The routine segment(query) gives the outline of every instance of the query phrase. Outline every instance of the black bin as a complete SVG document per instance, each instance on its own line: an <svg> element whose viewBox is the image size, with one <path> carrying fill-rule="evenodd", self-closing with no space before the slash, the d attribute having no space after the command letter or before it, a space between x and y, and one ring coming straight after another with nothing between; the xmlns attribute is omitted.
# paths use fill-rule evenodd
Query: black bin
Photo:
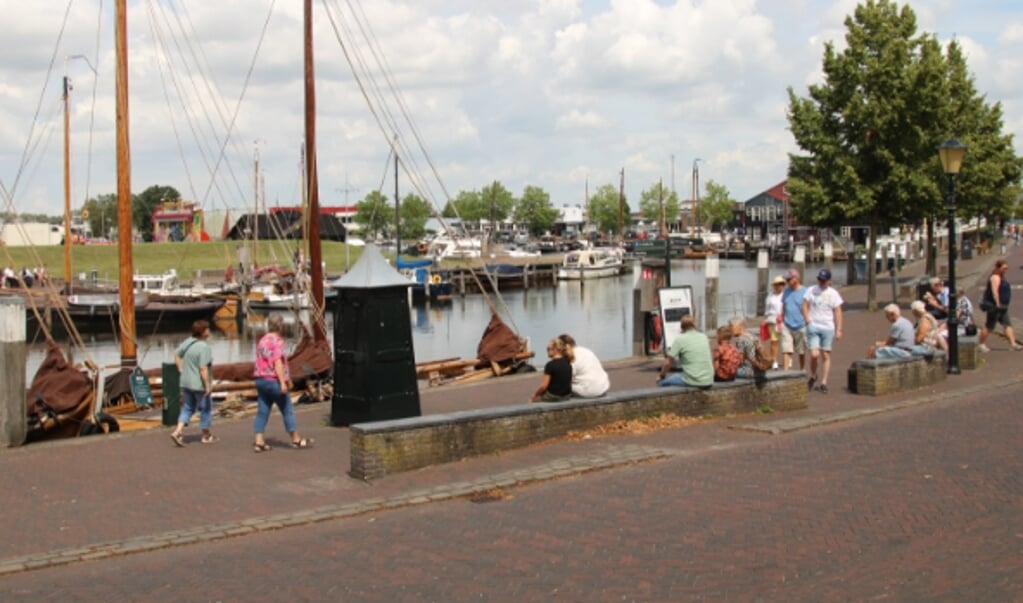
<svg viewBox="0 0 1023 603"><path fill-rule="evenodd" d="M163 398L162 417L162 424L166 426L175 426L179 417L181 397L180 392L180 374L175 363L162 363L162 394Z"/></svg>
<svg viewBox="0 0 1023 603"><path fill-rule="evenodd" d="M973 257L973 251L972 242L967 239L962 242L960 253L960 258L964 260L971 260Z"/></svg>

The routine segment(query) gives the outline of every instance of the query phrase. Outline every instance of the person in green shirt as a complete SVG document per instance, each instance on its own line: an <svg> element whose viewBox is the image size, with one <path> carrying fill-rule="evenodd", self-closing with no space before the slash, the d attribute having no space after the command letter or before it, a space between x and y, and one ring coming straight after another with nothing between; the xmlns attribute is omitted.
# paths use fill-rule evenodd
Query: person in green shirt
<svg viewBox="0 0 1023 603"><path fill-rule="evenodd" d="M713 385L714 371L710 346L708 337L696 329L695 319L690 315L686 315L681 318L680 324L682 332L672 343L661 369L657 383L658 386L685 386L706 389ZM669 374L674 359L677 359L682 371Z"/></svg>
<svg viewBox="0 0 1023 603"><path fill-rule="evenodd" d="M212 351L207 341L210 334L210 323L205 320L196 320L192 326L192 336L185 340L175 351L175 362L180 373L181 409L176 428L170 436L176 446L181 447L185 445L182 432L197 409L200 414L201 442L205 444L215 442L219 439L211 433L212 413Z"/></svg>

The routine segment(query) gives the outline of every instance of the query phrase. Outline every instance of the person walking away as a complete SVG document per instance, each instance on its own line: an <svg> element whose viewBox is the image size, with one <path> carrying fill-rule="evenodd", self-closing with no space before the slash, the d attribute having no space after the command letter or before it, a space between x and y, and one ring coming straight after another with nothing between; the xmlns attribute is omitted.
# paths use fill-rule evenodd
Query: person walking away
<svg viewBox="0 0 1023 603"><path fill-rule="evenodd" d="M708 389L713 383L714 371L709 341L706 335L697 330L694 318L690 315L684 315L680 321L681 333L672 343L660 370L657 386L684 386ZM677 360L682 371L670 374L673 362Z"/></svg>
<svg viewBox="0 0 1023 603"><path fill-rule="evenodd" d="M807 290L802 284L800 273L794 269L789 269L786 275L787 286L782 294L782 329L781 348L783 355L783 369L788 370L792 367L792 354L798 355L799 370L805 370L807 345L806 336L806 321L802 309L804 297Z"/></svg>
<svg viewBox="0 0 1023 603"><path fill-rule="evenodd" d="M313 439L303 437L298 433L293 404L289 392L293 385L290 378L290 372L283 339L284 319L280 314L274 314L268 318L268 331L257 343L254 374L258 398L258 406L254 424L254 453L271 451L271 447L265 440L264 434L272 406L276 404L281 413L285 429L290 437L290 445L297 449L306 449L313 443Z"/></svg>
<svg viewBox="0 0 1023 603"><path fill-rule="evenodd" d="M769 343L773 369L779 368L778 360L782 327L782 299L786 283L784 276L779 275L772 280L772 291L768 293L765 303L765 317L762 327L766 327L766 333Z"/></svg>
<svg viewBox="0 0 1023 603"><path fill-rule="evenodd" d="M901 315L901 310L897 304L892 303L885 306L884 311L885 317L891 324L888 337L883 341L878 341L868 349L867 359L881 358L904 359L912 356L915 343L915 334L913 324L906 318Z"/></svg>
<svg viewBox="0 0 1023 603"><path fill-rule="evenodd" d="M179 345L175 352L175 362L180 375L180 384L182 407L180 411L176 427L169 436L177 447L185 446L183 431L196 411L200 414L201 443L207 444L217 442L218 438L211 433L212 413L212 351L207 341L210 334L210 323L205 320L197 320L192 325L191 336Z"/></svg>
<svg viewBox="0 0 1023 603"><path fill-rule="evenodd" d="M546 350L550 360L546 363L540 385L531 397L529 402L560 402L570 399L572 395L572 360L569 349L560 338L555 338L548 341Z"/></svg>
<svg viewBox="0 0 1023 603"><path fill-rule="evenodd" d="M817 284L806 292L803 303L803 312L807 327L807 340L810 356L810 363L808 389L816 389L824 394L829 391L827 383L830 371L832 346L835 340L841 339L843 323L842 305L843 299L836 289L830 286L832 276L829 269L821 269L817 275Z"/></svg>
<svg viewBox="0 0 1023 603"><path fill-rule="evenodd" d="M730 325L723 325L717 329L717 343L712 356L712 361L714 369L714 382L725 382L732 381L736 378L737 372L743 360L743 354L731 343L732 335L732 329Z"/></svg>
<svg viewBox="0 0 1023 603"><path fill-rule="evenodd" d="M566 333L558 336L568 349L569 355L572 360L572 394L582 398L590 398L602 396L609 390L610 384L608 375L597 356L588 348L577 345L573 337Z"/></svg>
<svg viewBox="0 0 1023 603"><path fill-rule="evenodd" d="M990 352L990 348L986 344L988 337L998 324L1003 325L1005 335L1009 342L1011 349L1018 351L1023 348L1016 340L1015 335L1008 312L1009 305L1011 298L1011 286L1006 277L1008 266L1006 259L998 259L990 276L980 305L982 310L986 312L986 318L984 326L980 331L978 349L984 353Z"/></svg>

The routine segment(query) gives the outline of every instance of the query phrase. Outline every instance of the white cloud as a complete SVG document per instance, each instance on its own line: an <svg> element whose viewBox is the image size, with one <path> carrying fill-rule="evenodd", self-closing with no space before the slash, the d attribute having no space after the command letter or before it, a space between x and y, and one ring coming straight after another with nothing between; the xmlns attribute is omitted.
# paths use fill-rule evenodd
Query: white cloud
<svg viewBox="0 0 1023 603"><path fill-rule="evenodd" d="M516 194L527 184L545 187L555 202L581 202L586 180L591 189L616 181L624 165L629 199L662 177L684 190L693 158L704 157L701 174L726 186L738 200L748 198L784 179L793 144L785 118L788 86L803 96L809 83L819 82L823 43L844 47L844 19L857 0L736 0L725 2L650 0L381 0L354 4L359 21L346 11L336 34L321 4L316 13L318 147L322 203L342 203L344 188L358 188L360 196L379 187L395 130L409 150L420 148L403 115L410 115L448 190L478 189L496 178ZM257 58L253 61L269 3L235 0L211 2L182 1L188 12L174 15L167 3L130 3L133 188L167 184L216 206L247 206L251 201L253 152L258 145L270 202L293 203L297 195L299 152L303 135L300 3L277 3ZM62 206L61 145L59 86L66 55L88 53L99 70L97 101L92 115L92 73L78 60L67 65L77 87L72 97L72 167L76 201L114 189L111 15L97 13L100 3L74 3L64 37L57 43L66 5L54 2L30 3L0 0L8 26L0 44L0 180L18 185L16 203L57 214ZM947 0L914 1L920 29L963 44L980 92L1004 104L1006 129L1023 141L1023 91L1013 85L1021 66L1014 47L1023 42L1023 10L992 0L978 0L968 9ZM33 119L36 123L30 165L18 177L19 163ZM370 111L340 45L342 41L359 70L375 114ZM159 75L172 56L177 86L165 90ZM388 68L389 80L378 68L365 36L366 29ZM211 175L229 128L232 133L216 176ZM408 157L425 173L429 169L423 157ZM401 91L402 106L392 100L391 85ZM182 66L202 62L203 74ZM154 25L166 45L154 45ZM188 32L173 31L178 16ZM437 184L428 184L435 198L441 195Z"/></svg>

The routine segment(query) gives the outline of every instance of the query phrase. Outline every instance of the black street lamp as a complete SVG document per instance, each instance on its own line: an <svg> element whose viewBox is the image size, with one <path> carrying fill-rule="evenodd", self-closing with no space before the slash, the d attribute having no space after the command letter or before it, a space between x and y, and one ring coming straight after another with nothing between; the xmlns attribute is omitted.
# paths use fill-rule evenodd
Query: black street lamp
<svg viewBox="0 0 1023 603"><path fill-rule="evenodd" d="M942 163L943 169L949 180L949 190L947 206L948 216L949 244L949 301L948 340L949 355L947 369L947 374L959 374L958 333L956 274L955 268L957 255L956 234L956 207L955 180L960 170L967 147L954 138L943 143L939 148L939 155Z"/></svg>

